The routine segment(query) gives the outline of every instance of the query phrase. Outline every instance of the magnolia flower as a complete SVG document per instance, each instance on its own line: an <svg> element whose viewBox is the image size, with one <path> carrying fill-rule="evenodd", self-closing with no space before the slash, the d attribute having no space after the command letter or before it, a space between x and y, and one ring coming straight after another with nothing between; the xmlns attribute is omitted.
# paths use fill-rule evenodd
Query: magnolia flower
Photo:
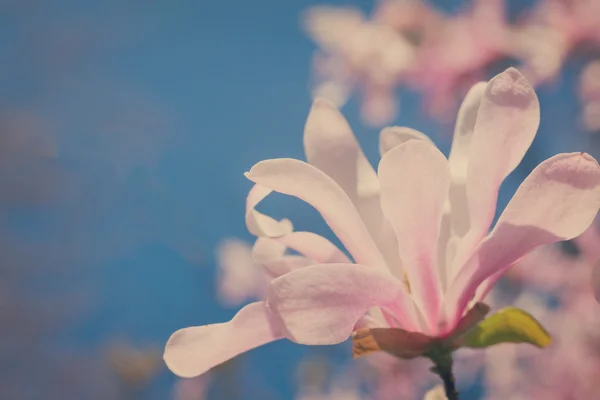
<svg viewBox="0 0 600 400"><path fill-rule="evenodd" d="M329 101L316 100L305 126L304 141L308 162L291 159L276 159L259 162L245 175L256 184L247 201L247 224L253 233L273 237L269 241L293 248L306 262L296 268L279 268L280 275L271 281L266 300L246 306L228 323L179 330L169 339L164 357L171 370L182 376L195 376L239 353L284 337L299 344L322 345L344 342L353 332L375 327L385 336L388 332L393 340L383 350L404 357L416 356L398 342L399 329L420 334L425 347L430 338L447 338L463 328L461 321L507 269L537 246L576 237L590 225L600 206L600 165L585 153L559 154L543 162L525 179L489 234L488 230L495 216L498 188L506 176L518 165L534 138L539 122L539 105L533 89L518 71L511 68L486 83L479 83L470 90L459 112L454 140L448 160L424 134L407 128L385 128L380 137L381 158L377 174L362 152L346 120ZM351 259L325 238L306 232L291 232L288 221L274 221L253 209L271 190L300 198L315 207L350 254Z"/></svg>

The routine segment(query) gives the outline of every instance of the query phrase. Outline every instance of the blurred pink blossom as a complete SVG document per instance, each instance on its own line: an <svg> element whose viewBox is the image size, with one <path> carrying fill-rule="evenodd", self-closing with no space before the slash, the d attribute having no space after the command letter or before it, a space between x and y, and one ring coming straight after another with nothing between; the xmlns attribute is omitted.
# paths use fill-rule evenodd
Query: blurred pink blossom
<svg viewBox="0 0 600 400"><path fill-rule="evenodd" d="M584 128L588 131L597 133L600 132L600 60L596 60L586 65L580 76L579 93L579 97L583 108L581 116L581 121Z"/></svg>
<svg viewBox="0 0 600 400"><path fill-rule="evenodd" d="M368 20L359 10L351 8L336 8L319 6L311 9L305 14L304 27L313 40L319 44L321 51L314 56L315 73L317 82L313 92L315 97L325 97L338 106L344 105L355 85L359 87L363 97L362 114L367 122L374 125L382 125L395 117L397 110L395 87L413 62L414 46L404 37L398 34L390 27L373 20Z"/></svg>
<svg viewBox="0 0 600 400"><path fill-rule="evenodd" d="M408 84L423 93L426 108L435 116L445 120L451 119L451 114L455 111L458 94L463 95L469 87L478 81L485 79L487 67L497 60L511 53L511 31L504 17L504 0L474 0L471 8L453 17L447 17L436 23L436 27L426 30L417 54L417 60L409 76Z"/></svg>
<svg viewBox="0 0 600 400"><path fill-rule="evenodd" d="M342 378L336 378L329 387L308 386L301 388L300 392L295 396L295 400L367 400L367 397L361 393L360 389L355 383L349 382Z"/></svg>
<svg viewBox="0 0 600 400"><path fill-rule="evenodd" d="M205 374L200 376L192 378L182 378L174 385L172 399L175 400L207 400L208 385L210 378L210 374Z"/></svg>
<svg viewBox="0 0 600 400"><path fill-rule="evenodd" d="M580 46L585 45L600 49L600 3L596 0L546 0L538 1L531 12L526 17L522 19L516 41L516 55L522 59L524 74L536 84L555 78L558 74L567 57Z"/></svg>
<svg viewBox="0 0 600 400"><path fill-rule="evenodd" d="M423 358L411 360L401 360L383 352L376 352L365 357L363 361L367 363L371 372L371 377L367 384L373 395L373 399L378 400L410 399L417 398L424 392L426 387L430 387L436 379L434 375L429 373L428 368L430 364L427 360Z"/></svg>
<svg viewBox="0 0 600 400"><path fill-rule="evenodd" d="M510 23L505 16L506 0L474 0L454 15L447 15L425 2L417 0L381 0L376 2L371 17L366 17L360 10L335 7L314 7L307 12L304 21L305 30L318 46L313 65L315 79L314 94L331 100L338 106L344 105L352 93L359 93L364 119L368 124L381 126L393 120L396 116L399 88L414 89L423 96L425 109L432 115L444 121L451 120L457 105L457 98L463 95L472 84L489 76L500 62L512 59L534 86L551 81L558 75L567 59L579 51L598 51L600 47L600 3L596 0L541 0ZM584 102L583 124L593 130L599 123L600 105L596 102Z"/></svg>
<svg viewBox="0 0 600 400"><path fill-rule="evenodd" d="M268 279L263 269L254 260L252 254L252 247L245 242L241 240L233 238L222 240L217 249L218 278L218 293L221 304L232 306L238 306L248 301L254 301L263 298L266 293Z"/></svg>
<svg viewBox="0 0 600 400"><path fill-rule="evenodd" d="M487 358L485 373L486 398L494 400L507 399L523 399L540 398L562 400L595 398L600 388L597 377L600 366L600 336L598 332L600 325L600 315L597 311L597 305L587 287L580 295L571 297L559 307L550 307L544 298L527 291L516 301L518 305L532 311L535 316L546 327L553 337L553 342L550 347L541 351L532 347L500 345L489 348L486 352Z"/></svg>

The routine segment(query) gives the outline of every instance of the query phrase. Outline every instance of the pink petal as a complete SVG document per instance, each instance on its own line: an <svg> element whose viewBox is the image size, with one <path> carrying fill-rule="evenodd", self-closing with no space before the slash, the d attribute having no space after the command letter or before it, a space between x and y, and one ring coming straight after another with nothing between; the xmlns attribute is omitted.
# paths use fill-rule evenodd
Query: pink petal
<svg viewBox="0 0 600 400"><path fill-rule="evenodd" d="M272 281L268 292L267 303L272 312L280 318L286 330L286 337L293 341L301 344L314 345L336 344L344 341L349 337L358 321L374 306L388 306L396 308L404 302L410 300L403 288L402 283L385 271L354 264L319 264L291 272Z"/></svg>
<svg viewBox="0 0 600 400"><path fill-rule="evenodd" d="M483 297L498 278L517 261L538 246L576 237L582 233L593 221L600 207L600 167L595 159L584 153L570 153L557 155L541 163L523 182L503 212L494 229L480 245L468 262L459 272L447 298L449 307L455 304L461 310L473 296L478 286L488 278L494 276L480 288Z"/></svg>
<svg viewBox="0 0 600 400"><path fill-rule="evenodd" d="M273 191L259 185L254 185L247 196L246 207L246 225L249 232L256 236L277 237L285 235L293 231L293 227L291 223L287 218L280 221L274 219L255 210L256 205Z"/></svg>
<svg viewBox="0 0 600 400"><path fill-rule="evenodd" d="M315 264L314 261L301 256L291 255L287 255L278 259L267 261L263 261L259 262L264 269L270 274L272 278L275 278L288 273L297 269L304 268Z"/></svg>
<svg viewBox="0 0 600 400"><path fill-rule="evenodd" d="M181 329L172 334L166 345L164 359L169 369L178 376L186 378L197 376L222 363L244 352L265 344L282 338L278 324L266 307L264 302L256 302L247 305L239 311L230 322Z"/></svg>
<svg viewBox="0 0 600 400"><path fill-rule="evenodd" d="M437 243L444 206L450 183L450 173L446 158L433 144L420 140L411 140L389 151L382 159L379 166L379 175L382 191L382 209L392 225L396 234L400 256L410 283L411 293L417 305L425 315L431 329L435 329L441 300L441 292L440 275L437 266Z"/></svg>
<svg viewBox="0 0 600 400"><path fill-rule="evenodd" d="M293 270L318 263L351 263L351 260L332 243L324 237L315 234L311 232L294 232L281 237L272 239L268 238L259 238L255 243L252 252L254 260L259 264L273 277L277 277L287 273ZM302 256L290 255L284 255L287 248L297 251Z"/></svg>
<svg viewBox="0 0 600 400"><path fill-rule="evenodd" d="M258 238L252 249L252 255L257 264L261 266L274 278L278 277L299 268L303 268L307 266L315 264L315 262L305 257L290 255L285 255L286 246L277 239L265 238Z"/></svg>
<svg viewBox="0 0 600 400"><path fill-rule="evenodd" d="M495 214L498 190L503 180L520 162L534 139L539 123L539 104L536 94L524 76L512 67L492 79L488 84L482 98L469 151L466 189L470 215L470 230L457 259L458 264L464 262L476 244L488 231Z"/></svg>
<svg viewBox="0 0 600 400"><path fill-rule="evenodd" d="M433 144L430 138L421 132L411 128L395 126L384 128L381 132L379 138L379 149L381 157L391 149L412 139L424 140Z"/></svg>
<svg viewBox="0 0 600 400"><path fill-rule="evenodd" d="M332 179L320 170L302 161L291 159L273 159L259 162L246 174L247 178L256 183L281 193L297 197L309 203L319 211L327 223L357 262L372 266L385 267L385 262L356 209L347 195Z"/></svg>
<svg viewBox="0 0 600 400"><path fill-rule="evenodd" d="M335 245L325 238L311 232L295 232L277 239L280 243L284 244L291 249L296 251L306 257L318 263L351 263L351 260L340 250Z"/></svg>

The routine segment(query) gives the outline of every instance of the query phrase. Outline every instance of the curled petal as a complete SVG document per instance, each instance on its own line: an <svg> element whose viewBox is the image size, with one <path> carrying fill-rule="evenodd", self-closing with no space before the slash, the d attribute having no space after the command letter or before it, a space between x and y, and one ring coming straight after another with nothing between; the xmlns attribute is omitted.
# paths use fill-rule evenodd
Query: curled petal
<svg viewBox="0 0 600 400"><path fill-rule="evenodd" d="M210 369L244 352L265 344L282 338L280 327L263 302L254 302L241 309L230 322L181 329L172 334L166 345L164 359L169 369L178 376L186 378L197 376L206 372Z"/></svg>
<svg viewBox="0 0 600 400"><path fill-rule="evenodd" d="M284 275L288 273L297 269L303 268L315 264L313 261L301 256L288 255L276 260L272 260L261 264L266 271L274 278Z"/></svg>
<svg viewBox="0 0 600 400"><path fill-rule="evenodd" d="M268 293L267 303L272 312L280 318L285 329L287 338L300 344L315 345L336 344L347 340L358 321L373 307L392 305L396 307L411 299L404 290L402 283L385 271L354 264L319 264L291 272L272 281Z"/></svg>
<svg viewBox="0 0 600 400"><path fill-rule="evenodd" d="M437 266L437 243L444 206L450 183L450 175L447 161L443 154L432 144L421 140L412 140L392 149L382 158L379 168L379 175L382 191L381 202L384 213L390 221L395 231L398 244L399 253L409 280L412 295L433 331L437 321L442 295L440 276Z"/></svg>
<svg viewBox="0 0 600 400"><path fill-rule="evenodd" d="M245 216L247 229L252 234L259 237L279 237L291 233L293 230L293 226L288 219L282 219L281 221L277 221L274 219L255 210L256 205L272 192L271 190L259 185L254 185L247 196L246 207L246 214Z"/></svg>
<svg viewBox="0 0 600 400"><path fill-rule="evenodd" d="M255 242L252 248L252 257L254 261L260 264L274 260L278 259L284 256L286 251L286 245L277 240L270 238L263 238L259 237Z"/></svg>
<svg viewBox="0 0 600 400"><path fill-rule="evenodd" d="M412 139L424 140L433 144L430 138L426 135L417 130L411 128L395 126L384 128L381 132L379 138L379 149L381 157L391 149Z"/></svg>
<svg viewBox="0 0 600 400"><path fill-rule="evenodd" d="M494 277L483 285L481 296L484 296L499 277L519 259L538 246L574 238L586 230L593 221L600 207L600 167L595 159L584 153L570 153L557 155L541 163L523 182L503 212L494 229L482 243L457 276L447 299L450 305L455 305L462 310L474 294L478 286L488 278Z"/></svg>
<svg viewBox="0 0 600 400"><path fill-rule="evenodd" d="M383 258L356 209L347 195L335 181L320 170L307 163L293 159L273 159L259 162L246 174L247 178L256 183L281 193L297 197L307 202L319 211L327 223L352 255L357 262L372 266L385 267L385 262Z"/></svg>
<svg viewBox="0 0 600 400"><path fill-rule="evenodd" d="M292 255L285 255L286 246L277 240L269 238L258 238L252 249L252 256L255 262L264 268L264 269L271 277L275 278L290 272L296 269L305 267L314 264L315 262L305 257Z"/></svg>
<svg viewBox="0 0 600 400"><path fill-rule="evenodd" d="M317 263L351 263L350 259L332 243L322 236L309 232L295 232L277 239L281 243L294 250Z"/></svg>

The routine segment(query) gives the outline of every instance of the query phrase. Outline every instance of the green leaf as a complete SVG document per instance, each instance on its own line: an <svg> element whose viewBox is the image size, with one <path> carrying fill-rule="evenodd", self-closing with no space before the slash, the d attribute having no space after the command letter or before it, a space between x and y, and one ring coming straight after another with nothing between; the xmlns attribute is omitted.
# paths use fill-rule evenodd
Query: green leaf
<svg viewBox="0 0 600 400"><path fill-rule="evenodd" d="M512 307L508 307L499 311L483 321L469 331L458 340L458 345L473 348L485 348L496 344L505 343L528 343L541 348L547 347L551 342L551 338L547 332L536 319L526 312L520 309Z"/></svg>

